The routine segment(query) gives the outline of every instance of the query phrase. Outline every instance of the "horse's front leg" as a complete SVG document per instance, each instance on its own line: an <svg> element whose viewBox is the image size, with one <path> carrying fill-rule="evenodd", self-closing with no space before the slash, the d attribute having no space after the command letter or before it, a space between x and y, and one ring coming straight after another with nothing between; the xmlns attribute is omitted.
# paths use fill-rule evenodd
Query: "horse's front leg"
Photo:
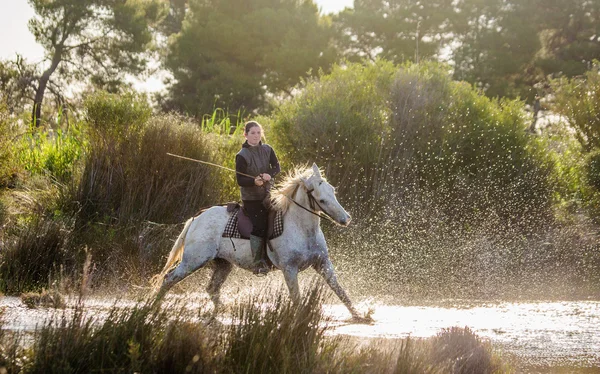
<svg viewBox="0 0 600 374"><path fill-rule="evenodd" d="M300 295L298 281L298 268L295 266L287 266L283 268L284 277L292 300L296 305L299 305L300 299Z"/></svg>
<svg viewBox="0 0 600 374"><path fill-rule="evenodd" d="M354 320L362 320L365 318L362 318L353 306L351 301L345 291L340 285L337 280L332 263L328 257L323 257L320 261L314 264L313 266L318 273L322 276L330 287L335 293L347 308L350 312Z"/></svg>

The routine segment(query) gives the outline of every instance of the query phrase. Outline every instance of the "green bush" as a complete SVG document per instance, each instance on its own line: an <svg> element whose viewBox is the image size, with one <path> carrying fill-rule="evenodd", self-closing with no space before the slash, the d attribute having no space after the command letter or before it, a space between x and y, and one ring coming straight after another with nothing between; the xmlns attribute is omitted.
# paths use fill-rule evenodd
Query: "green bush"
<svg viewBox="0 0 600 374"><path fill-rule="evenodd" d="M131 92L120 94L112 94L104 91L100 91L88 97L84 104L86 121L94 137L99 137L109 142L116 139L124 140L131 136L135 136L152 115L152 110L145 96ZM96 142L100 139L94 139Z"/></svg>
<svg viewBox="0 0 600 374"><path fill-rule="evenodd" d="M343 66L336 65L328 75L321 72L318 77L304 82L301 93L292 100L285 103L273 114L270 137L283 157L297 163L314 162L325 169L328 177L344 193L352 192L358 195L365 179L369 179L374 166L380 163L382 142L388 133L387 122L389 111L386 104L392 77L396 70L393 64L385 61L379 61L373 65L350 64Z"/></svg>
<svg viewBox="0 0 600 374"><path fill-rule="evenodd" d="M532 220L550 216L553 188L550 182L552 167L542 146L524 132L527 123L521 102L504 100L498 101L485 97L466 84L451 81L446 71L436 64L408 65L398 72L395 78L390 102L394 109L391 126L394 130L396 153L404 156L388 160L392 166L395 162L409 163L410 168L401 167L400 179L406 181L415 178L418 186L434 192L441 206L451 210L454 217L472 219L471 212L490 212L498 216L506 223L519 223L525 219Z"/></svg>
<svg viewBox="0 0 600 374"><path fill-rule="evenodd" d="M351 64L335 67L330 75L323 74L305 84L297 97L283 104L273 117L272 128L277 147L289 155L295 162L315 161L326 169L326 174L339 189L341 197L354 201L354 211L369 217L371 212L389 205L397 208L421 194L433 199L451 220L468 221L479 215L481 221L487 216L498 216L505 225L538 222L550 214L553 190L550 177L553 167L548 161L541 144L526 134L526 117L522 103L515 101L500 101L488 99L467 84L452 81L446 67L435 63L409 64L398 68L387 62L380 61L369 65Z"/></svg>

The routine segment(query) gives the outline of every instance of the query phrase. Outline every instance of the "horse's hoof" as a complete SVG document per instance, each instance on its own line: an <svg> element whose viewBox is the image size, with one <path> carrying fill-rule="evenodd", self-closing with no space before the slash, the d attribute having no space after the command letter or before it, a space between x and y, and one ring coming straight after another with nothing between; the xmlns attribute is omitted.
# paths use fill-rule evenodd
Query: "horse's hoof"
<svg viewBox="0 0 600 374"><path fill-rule="evenodd" d="M365 317L359 316L353 316L351 320L352 323L359 324L372 324L375 322L373 318L370 316L363 316Z"/></svg>
<svg viewBox="0 0 600 374"><path fill-rule="evenodd" d="M264 277L268 274L269 270L258 269L253 272L254 275L258 277Z"/></svg>

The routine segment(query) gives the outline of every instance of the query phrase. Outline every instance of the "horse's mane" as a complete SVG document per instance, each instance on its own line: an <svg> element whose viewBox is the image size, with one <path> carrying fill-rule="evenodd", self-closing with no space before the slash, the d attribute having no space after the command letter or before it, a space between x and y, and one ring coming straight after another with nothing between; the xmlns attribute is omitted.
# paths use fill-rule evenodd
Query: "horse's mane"
<svg viewBox="0 0 600 374"><path fill-rule="evenodd" d="M274 188L271 192L272 209L279 210L285 213L291 204L292 202L292 196L295 190L303 184L302 179L308 179L313 173L312 168L305 165L297 166L286 174L285 179Z"/></svg>

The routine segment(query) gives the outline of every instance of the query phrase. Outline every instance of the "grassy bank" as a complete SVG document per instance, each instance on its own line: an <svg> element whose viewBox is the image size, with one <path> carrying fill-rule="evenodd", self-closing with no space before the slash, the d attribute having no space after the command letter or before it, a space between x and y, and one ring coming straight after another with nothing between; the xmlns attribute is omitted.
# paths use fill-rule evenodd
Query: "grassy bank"
<svg viewBox="0 0 600 374"><path fill-rule="evenodd" d="M313 287L301 305L295 306L279 294L255 296L230 307L231 324L203 317L207 315L205 310L194 310L181 303L172 303L161 309L142 302L127 308L112 307L105 318L100 318L82 306L76 306L37 328L27 348L23 348L24 335L0 329L0 371L16 373L103 372L182 373L447 373L488 373L511 372L511 368L507 365L490 344L480 339L468 329L450 328L429 339L408 339L384 345L359 344L341 336L327 336L331 328L320 307L323 300L321 288Z"/></svg>

